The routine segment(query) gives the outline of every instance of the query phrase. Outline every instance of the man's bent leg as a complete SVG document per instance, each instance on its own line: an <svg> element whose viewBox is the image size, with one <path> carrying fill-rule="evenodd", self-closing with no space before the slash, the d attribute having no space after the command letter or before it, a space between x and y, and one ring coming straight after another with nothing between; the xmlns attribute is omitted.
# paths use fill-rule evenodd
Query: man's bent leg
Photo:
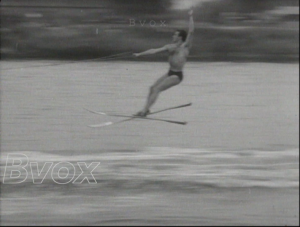
<svg viewBox="0 0 300 227"><path fill-rule="evenodd" d="M145 116L149 111L149 110L153 104L154 104L158 97L160 93L161 92L166 90L174 86L179 84L181 82L179 78L176 76L168 76L161 80L160 83L155 84L155 86L152 86L151 89L147 102L147 103L141 114Z"/></svg>
<svg viewBox="0 0 300 227"><path fill-rule="evenodd" d="M165 80L168 76L168 74L166 74L164 75L157 80L150 88L146 104L146 107L148 102L150 98L150 97L153 92L153 89L156 87Z"/></svg>
<svg viewBox="0 0 300 227"><path fill-rule="evenodd" d="M146 102L145 106L142 111L140 111L135 115L140 116L146 116L148 113L149 112L147 108L146 112L145 110L148 105L150 99L153 93L154 88L164 81L168 76L168 74L166 74L161 77L150 87L148 96Z"/></svg>

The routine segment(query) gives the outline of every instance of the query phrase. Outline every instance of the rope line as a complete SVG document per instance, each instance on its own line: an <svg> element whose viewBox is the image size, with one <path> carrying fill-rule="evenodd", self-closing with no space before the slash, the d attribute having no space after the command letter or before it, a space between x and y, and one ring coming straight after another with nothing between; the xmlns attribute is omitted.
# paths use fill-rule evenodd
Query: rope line
<svg viewBox="0 0 300 227"><path fill-rule="evenodd" d="M73 61L65 63L55 63L43 65L37 65L33 66L21 67L13 68L1 69L2 71L9 70L21 69L30 68L48 67L52 66L65 65L79 63L83 62L96 61L105 61L121 59L127 57L127 58L132 57L132 52L123 52L125 53L121 53L107 56L103 57L90 59L75 61Z"/></svg>

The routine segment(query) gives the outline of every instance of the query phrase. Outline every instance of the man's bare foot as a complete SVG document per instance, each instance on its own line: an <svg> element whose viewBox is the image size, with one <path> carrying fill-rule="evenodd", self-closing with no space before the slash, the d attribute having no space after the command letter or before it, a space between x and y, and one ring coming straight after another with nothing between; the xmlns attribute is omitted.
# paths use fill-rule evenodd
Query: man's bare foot
<svg viewBox="0 0 300 227"><path fill-rule="evenodd" d="M133 116L141 117L145 117L151 112L149 110L145 110L147 111L144 110L142 111L140 111Z"/></svg>

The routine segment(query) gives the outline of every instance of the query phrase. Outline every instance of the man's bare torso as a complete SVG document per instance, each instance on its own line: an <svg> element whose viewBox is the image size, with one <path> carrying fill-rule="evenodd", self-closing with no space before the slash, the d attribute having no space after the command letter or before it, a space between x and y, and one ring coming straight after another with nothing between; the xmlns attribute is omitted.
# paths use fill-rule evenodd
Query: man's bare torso
<svg viewBox="0 0 300 227"><path fill-rule="evenodd" d="M189 49L183 44L179 46L178 46L175 44L171 44L168 46L169 58L170 70L177 72L179 71L183 71L184 66L187 60L187 57L189 53Z"/></svg>

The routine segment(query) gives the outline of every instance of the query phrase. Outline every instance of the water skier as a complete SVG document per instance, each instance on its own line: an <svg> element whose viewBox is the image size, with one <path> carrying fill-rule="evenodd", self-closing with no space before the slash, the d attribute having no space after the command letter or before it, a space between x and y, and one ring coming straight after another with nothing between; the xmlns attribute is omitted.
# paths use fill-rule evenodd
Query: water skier
<svg viewBox="0 0 300 227"><path fill-rule="evenodd" d="M139 53L135 53L134 56L139 57L141 56L154 54L162 52L168 52L170 68L168 73L167 73L157 80L150 88L150 90L146 104L144 108L135 115L137 116L146 117L150 113L150 109L157 99L160 93L161 92L166 90L181 83L183 79L183 69L188 57L192 43L194 31L193 8L189 12L189 28L188 33L184 30L178 30L174 33L173 38L173 44L168 44L160 48L147 50L147 51Z"/></svg>

